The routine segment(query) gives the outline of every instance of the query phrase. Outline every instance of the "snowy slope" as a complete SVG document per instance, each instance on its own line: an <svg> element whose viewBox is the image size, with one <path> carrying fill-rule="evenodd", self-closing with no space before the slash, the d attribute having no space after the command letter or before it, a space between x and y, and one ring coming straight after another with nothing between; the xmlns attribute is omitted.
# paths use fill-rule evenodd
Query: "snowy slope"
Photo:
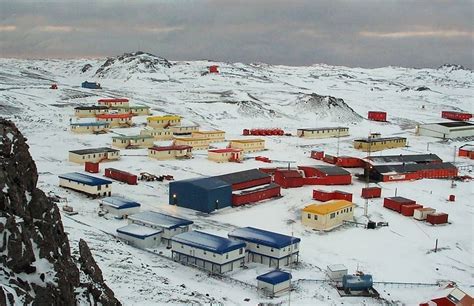
<svg viewBox="0 0 474 306"><path fill-rule="evenodd" d="M352 148L352 140L372 132L408 137L409 147L384 151L388 154L435 153L447 161L453 161L454 148L466 143L461 141L443 142L433 138L413 136L416 122L438 122L442 110L460 110L474 112L472 95L474 75L472 71L450 67L435 69L416 69L396 67L369 69L317 65L306 67L274 66L263 64L219 63L205 61L187 62L171 62L146 54L130 54L107 60L26 60L0 59L0 115L13 119L27 138L40 175L39 188L66 196L79 215L62 218L71 240L84 238L88 243L109 285L124 304L135 305L218 301L226 305L239 305L266 301L254 288L231 280L209 278L206 273L167 260L170 251L163 248L157 250L163 257L125 245L112 236L126 221L97 217L98 202L57 187L57 175L69 171L81 171L83 167L67 162L67 152L72 149L111 144L111 135L74 135L67 130L75 106L95 103L99 97L129 97L132 103L149 105L154 114L176 113L185 117L185 121L199 124L203 128L225 129L228 139L239 137L243 128L278 127L295 134L297 128L348 125L351 136L339 140L340 155L365 156ZM208 215L167 205L167 184L156 182L130 186L114 182L114 193L132 198L141 203L143 208L176 213L194 220L198 229L223 235L237 226L253 226L301 237L301 264L292 269L296 290L291 295L291 302L301 305L350 304L375 304L384 302L368 299L341 299L335 290L327 284L311 281L324 278L324 270L328 264L343 263L353 272L358 268L373 275L375 281L435 283L447 279L469 287L473 282L473 184L465 181L452 188L448 180L422 180L415 182L381 184L384 196L400 195L449 213L451 225L432 227L383 209L381 199L369 201L369 215L372 220L389 222L389 227L371 231L354 227L344 227L329 233L314 232L300 225L300 209L311 202L311 186L283 191L284 197L256 205L224 210ZM136 172L144 171L159 174L171 174L177 179L224 173L268 165L252 160L239 164L218 164L208 161L204 152L197 153L193 160L161 162L147 159L145 150L124 150L122 160L105 165ZM308 158L310 149L321 148L331 155L336 153L337 139L309 140L292 137L266 137L268 151L253 155L264 155L277 160L292 160L301 165L319 163ZM401 287L377 284L376 288L384 300L413 305L435 295L437 287ZM250 263L249 268L231 273L232 278L255 286L255 276L268 271L268 267ZM363 183L354 180L353 185L336 188L354 193L357 221L366 222L363 212L364 201L358 196ZM388 111L389 123L378 123L364 119L369 110ZM101 82L102 90L84 89L79 86L84 80ZM117 132L129 134L138 133L146 118L134 117L137 127ZM219 65L220 74L204 74L211 63ZM456 159L459 165L474 165L468 159ZM455 194L458 200L452 204L446 201L449 194ZM441 252L430 252L438 238ZM58 83L59 90L48 90L52 82ZM287 301L289 297L285 296L272 301Z"/></svg>

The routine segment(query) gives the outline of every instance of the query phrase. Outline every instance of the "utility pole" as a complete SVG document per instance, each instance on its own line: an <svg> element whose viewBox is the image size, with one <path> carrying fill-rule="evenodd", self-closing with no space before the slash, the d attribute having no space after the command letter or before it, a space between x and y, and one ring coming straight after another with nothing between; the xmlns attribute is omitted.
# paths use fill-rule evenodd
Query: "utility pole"
<svg viewBox="0 0 474 306"><path fill-rule="evenodd" d="M340 128L338 128L337 141L337 152L336 157L339 157L340 143Z"/></svg>
<svg viewBox="0 0 474 306"><path fill-rule="evenodd" d="M370 178L369 174L370 168L369 162L367 162L366 165L366 188L369 188L370 182ZM368 217L368 198L365 199L364 208L364 215L367 219ZM370 162L371 150L371 140L370 135L367 140L368 140L368 159Z"/></svg>

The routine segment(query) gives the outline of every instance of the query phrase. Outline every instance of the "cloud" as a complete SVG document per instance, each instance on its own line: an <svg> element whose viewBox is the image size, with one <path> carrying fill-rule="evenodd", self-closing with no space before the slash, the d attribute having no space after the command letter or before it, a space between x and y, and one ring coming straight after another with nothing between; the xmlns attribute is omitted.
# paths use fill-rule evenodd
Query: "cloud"
<svg viewBox="0 0 474 306"><path fill-rule="evenodd" d="M16 26L12 25L0 25L0 32L11 32L16 30L17 28Z"/></svg>
<svg viewBox="0 0 474 306"><path fill-rule="evenodd" d="M73 27L69 26L61 26L45 25L47 26L43 26L36 28L40 31L43 32L53 32L66 33L71 32L75 30Z"/></svg>
<svg viewBox="0 0 474 306"><path fill-rule="evenodd" d="M424 37L445 38L459 37L463 37L474 38L474 32L465 31L447 30L435 30L431 31L413 31L391 32L373 32L365 31L359 32L359 35L367 37L382 38L392 38L396 39L401 38Z"/></svg>

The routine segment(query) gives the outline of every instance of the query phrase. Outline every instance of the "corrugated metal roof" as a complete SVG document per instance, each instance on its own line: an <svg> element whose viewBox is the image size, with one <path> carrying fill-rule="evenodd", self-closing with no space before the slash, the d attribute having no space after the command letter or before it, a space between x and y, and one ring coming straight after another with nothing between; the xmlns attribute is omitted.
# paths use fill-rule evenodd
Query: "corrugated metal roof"
<svg viewBox="0 0 474 306"><path fill-rule="evenodd" d="M388 197L385 199L389 199L396 202L401 203L406 203L415 202L415 201L404 197L396 196L394 197Z"/></svg>
<svg viewBox="0 0 474 306"><path fill-rule="evenodd" d="M101 202L105 205L107 205L113 207L117 209L124 209L138 207L142 206L138 203L121 197L113 196L111 197L107 197L101 200Z"/></svg>
<svg viewBox="0 0 474 306"><path fill-rule="evenodd" d="M99 99L98 102L108 103L121 102L129 102L129 99L125 98L101 98L103 99Z"/></svg>
<svg viewBox="0 0 474 306"><path fill-rule="evenodd" d="M120 150L110 148L106 147L102 147L98 148L94 148L77 150L72 150L68 152L80 155L93 154L101 153L105 153L120 152Z"/></svg>
<svg viewBox="0 0 474 306"><path fill-rule="evenodd" d="M226 187L231 187L230 184L222 180L215 177L203 177L199 178L196 178L184 180L170 182L170 185L179 184L191 184L206 190L211 190Z"/></svg>
<svg viewBox="0 0 474 306"><path fill-rule="evenodd" d="M342 209L350 207L354 205L353 203L345 200L330 200L332 201L328 201L321 204L312 204L303 208L303 211L317 214L321 215L325 215Z"/></svg>
<svg viewBox="0 0 474 306"><path fill-rule="evenodd" d="M451 122L433 123L435 124L450 128L461 127L474 127L474 124L467 122L460 121L458 122Z"/></svg>
<svg viewBox="0 0 474 306"><path fill-rule="evenodd" d="M276 270L257 276L257 280L274 285L290 280L293 277L290 273L278 270Z"/></svg>
<svg viewBox="0 0 474 306"><path fill-rule="evenodd" d="M281 173L281 175L285 178L301 178L303 177L301 173L297 170L288 170L276 169L275 173L276 172Z"/></svg>
<svg viewBox="0 0 474 306"><path fill-rule="evenodd" d="M348 175L352 174L348 171L340 167L336 166L314 165L316 166L302 166L300 167L305 167L312 168L316 169L324 173L328 176L344 175Z"/></svg>
<svg viewBox="0 0 474 306"><path fill-rule="evenodd" d="M192 231L176 235L172 238L172 242L173 241L197 248L205 250L216 253L222 254L241 248L245 247L246 243L234 241L230 239L198 231Z"/></svg>
<svg viewBox="0 0 474 306"><path fill-rule="evenodd" d="M435 154L421 154L403 155L401 154L399 155L374 156L365 157L365 158L373 163L410 163L410 162L414 163L431 162L435 161L438 162L442 162L441 158Z"/></svg>
<svg viewBox="0 0 474 306"><path fill-rule="evenodd" d="M272 189L277 188L281 188L281 186L277 184L272 182L272 183L266 185L254 187L249 188L236 191L233 192L233 194L242 195L254 193Z"/></svg>
<svg viewBox="0 0 474 306"><path fill-rule="evenodd" d="M243 228L239 228L232 231L228 234L229 238L233 238L267 246L280 249L293 244L301 241L301 238L293 237L277 233L256 228L252 227L245 227Z"/></svg>
<svg viewBox="0 0 474 306"><path fill-rule="evenodd" d="M134 224L129 224L116 230L117 232L125 235L134 237L140 239L144 239L148 237L156 235L162 232L162 230L155 229L148 227L138 225Z"/></svg>
<svg viewBox="0 0 474 306"><path fill-rule="evenodd" d="M216 176L214 177L232 185L250 181L255 180L266 178L270 178L270 175L267 174L257 169L249 169L251 170L246 170L227 174Z"/></svg>
<svg viewBox="0 0 474 306"><path fill-rule="evenodd" d="M60 175L57 177L61 178L81 183L91 186L97 186L101 185L110 184L113 182L108 180L107 180L88 175L76 172L71 172L73 173L68 173Z"/></svg>
<svg viewBox="0 0 474 306"><path fill-rule="evenodd" d="M377 172L381 174L390 173L390 174L395 173L407 173L425 170L444 169L456 169L456 166L448 162L440 163L418 164L408 164L402 165L404 164L392 165L377 165L372 168Z"/></svg>
<svg viewBox="0 0 474 306"><path fill-rule="evenodd" d="M193 221L157 212L151 211L145 211L129 216L128 219L134 221L138 221L152 225L153 225L168 229L178 228L179 227L193 224Z"/></svg>
<svg viewBox="0 0 474 306"><path fill-rule="evenodd" d="M385 138L379 137L381 138L364 138L354 139L355 142L359 142L372 143L385 141L398 140L405 140L406 142L406 137L383 137Z"/></svg>

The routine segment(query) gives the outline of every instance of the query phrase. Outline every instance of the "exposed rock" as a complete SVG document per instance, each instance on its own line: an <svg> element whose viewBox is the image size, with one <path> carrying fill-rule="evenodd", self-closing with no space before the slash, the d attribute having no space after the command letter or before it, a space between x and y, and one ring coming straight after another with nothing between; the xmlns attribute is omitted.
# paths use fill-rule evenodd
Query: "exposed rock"
<svg viewBox="0 0 474 306"><path fill-rule="evenodd" d="M78 291L88 295L92 304L100 302L109 305L119 305L112 292L104 282L102 277L98 278L91 278L90 282L84 284L80 282L80 275L89 273L79 269L74 258L71 256L69 242L63 226L58 208L46 196L42 191L36 188L38 177L36 166L28 151L28 146L25 139L12 122L0 118L0 191L0 261L2 268L0 274L0 305L5 305L7 300L15 299L14 304L53 305L75 305L79 298ZM101 275L100 268L96 264L94 270ZM88 290L92 288L101 288L100 292ZM88 250L87 245L84 241L82 248ZM88 261L93 261L92 254ZM15 297L12 292L16 293Z"/></svg>
<svg viewBox="0 0 474 306"><path fill-rule="evenodd" d="M91 67L92 69L92 65L90 64L86 64L86 66L85 64L81 70L82 74L83 73L87 72Z"/></svg>
<svg viewBox="0 0 474 306"><path fill-rule="evenodd" d="M311 94L305 94L298 96L296 103L296 107L306 112L313 113L317 117L321 119L325 119L342 123L359 122L364 118L353 110L343 99L330 96L324 96L313 93Z"/></svg>

